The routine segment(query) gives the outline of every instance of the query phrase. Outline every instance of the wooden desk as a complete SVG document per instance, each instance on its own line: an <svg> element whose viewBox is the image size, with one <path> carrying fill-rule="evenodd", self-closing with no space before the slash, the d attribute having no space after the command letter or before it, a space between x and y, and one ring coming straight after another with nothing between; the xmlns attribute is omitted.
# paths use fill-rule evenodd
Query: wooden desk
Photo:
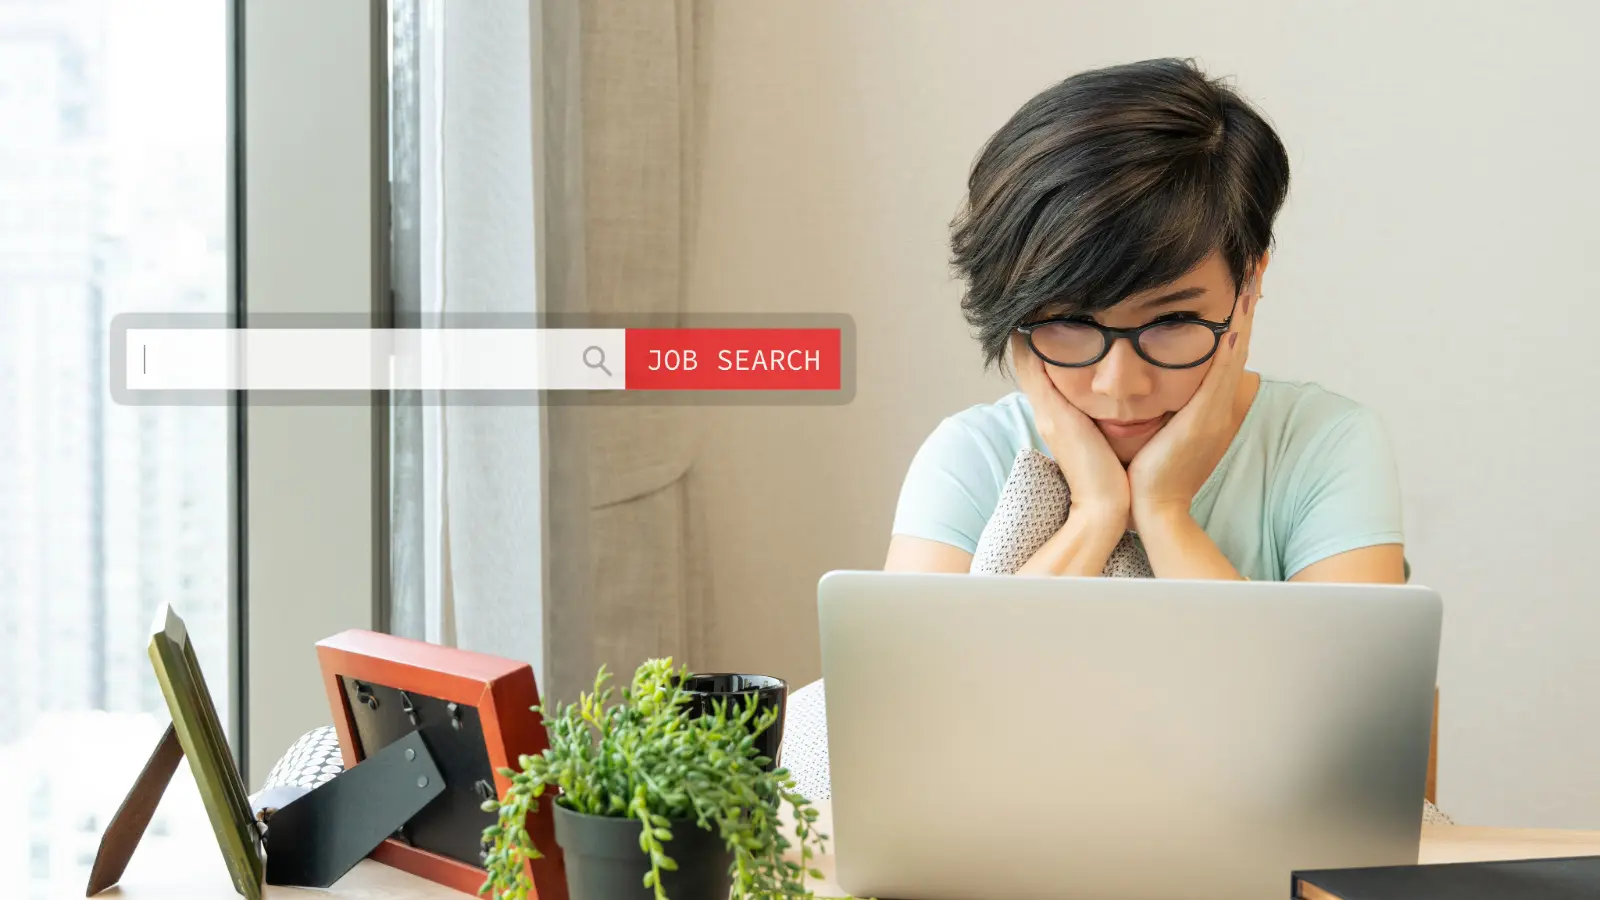
<svg viewBox="0 0 1600 900"><path fill-rule="evenodd" d="M1600 831L1575 831L1423 825L1420 862L1431 863L1592 855L1600 855ZM119 900L234 900L236 896L214 844L193 847L192 865L180 870L135 856L121 885L99 896ZM317 897L327 900L465 900L466 896L369 860L358 865L330 891L268 887L266 900L294 900ZM844 895L831 880L834 868L831 856L815 864L829 879L815 888L820 898ZM818 803L820 831L832 834L831 805L825 801ZM81 897L83 885L65 885L51 897Z"/></svg>
<svg viewBox="0 0 1600 900"><path fill-rule="evenodd" d="M1593 855L1600 855L1600 831L1575 831L1544 829L1514 829L1456 826L1423 825L1419 861L1424 864ZM834 862L830 855L814 865L827 877L825 883L813 887L819 897L840 897L846 894L833 882ZM822 801L815 804L819 812L818 827L821 832L832 835L831 803Z"/></svg>
<svg viewBox="0 0 1600 900"><path fill-rule="evenodd" d="M240 900L231 883L224 862L213 840L194 845L187 857L189 864L179 867L164 859L143 857L136 851L120 884L98 895L99 900ZM468 896L371 860L364 860L343 877L331 890L267 886L263 896L268 900L459 900L472 900ZM81 882L54 886L47 896L52 900L83 897L85 884ZM0 897L11 895L0 880Z"/></svg>

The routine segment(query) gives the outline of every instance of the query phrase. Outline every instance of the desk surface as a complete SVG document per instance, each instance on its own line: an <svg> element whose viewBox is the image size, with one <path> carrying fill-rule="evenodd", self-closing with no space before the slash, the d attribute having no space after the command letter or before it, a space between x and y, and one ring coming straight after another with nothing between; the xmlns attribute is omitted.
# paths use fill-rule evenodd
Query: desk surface
<svg viewBox="0 0 1600 900"><path fill-rule="evenodd" d="M1576 831L1424 825L1420 853L1421 863L1434 863L1567 856L1600 855L1600 831ZM162 866L143 866L137 852L121 885L99 896L119 900L233 900L236 896L215 846L196 846L192 855L195 864L183 871L162 870ZM317 897L357 900L461 900L466 896L369 860L359 864L330 891L269 887L265 895L270 900ZM831 879L815 888L819 897L843 895L831 881L833 859L824 857L816 866ZM831 806L825 801L816 804L820 814L819 825L825 833L831 832ZM82 897L82 885L64 885L59 897Z"/></svg>

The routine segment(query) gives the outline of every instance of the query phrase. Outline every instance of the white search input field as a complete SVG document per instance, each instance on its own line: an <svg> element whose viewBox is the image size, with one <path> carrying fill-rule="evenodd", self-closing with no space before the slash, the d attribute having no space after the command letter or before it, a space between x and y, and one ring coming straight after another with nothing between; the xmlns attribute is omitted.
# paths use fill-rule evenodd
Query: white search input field
<svg viewBox="0 0 1600 900"><path fill-rule="evenodd" d="M356 391L393 390L458 391L621 390L626 386L624 329L457 328L409 329L292 328L129 328L124 333L124 378L129 391Z"/></svg>

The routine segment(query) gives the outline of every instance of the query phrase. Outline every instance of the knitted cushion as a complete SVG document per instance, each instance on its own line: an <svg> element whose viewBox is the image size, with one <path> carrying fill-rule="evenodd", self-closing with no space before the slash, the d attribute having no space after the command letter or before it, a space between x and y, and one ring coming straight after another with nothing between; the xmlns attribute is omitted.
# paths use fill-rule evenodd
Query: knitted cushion
<svg viewBox="0 0 1600 900"><path fill-rule="evenodd" d="M314 788L332 779L343 771L341 751L335 727L329 725L313 729L298 739L275 764L265 779L263 790L284 786Z"/></svg>
<svg viewBox="0 0 1600 900"><path fill-rule="evenodd" d="M982 531L969 571L979 574L1014 574L1063 526L1070 512L1070 490L1056 463L1042 452L1029 448L1019 453L1003 487L995 510ZM1104 577L1154 577L1138 535L1130 531L1125 533L1111 554L1102 573Z"/></svg>

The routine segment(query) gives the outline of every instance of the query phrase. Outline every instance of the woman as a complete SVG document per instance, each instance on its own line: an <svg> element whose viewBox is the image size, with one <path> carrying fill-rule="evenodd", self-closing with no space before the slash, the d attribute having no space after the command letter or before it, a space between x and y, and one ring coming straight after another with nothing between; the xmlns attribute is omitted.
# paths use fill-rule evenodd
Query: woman
<svg viewBox="0 0 1600 900"><path fill-rule="evenodd" d="M1010 352L1021 391L946 418L916 453L902 489L886 566L888 570L967 573L990 524L1007 525L997 506L1018 497L1014 473L1033 467L1035 450L1049 455L1071 495L1065 521L1014 571L1045 575L1102 575L1115 548L1114 574L1129 571L1124 548L1135 547L1147 573L1164 578L1403 582L1406 577L1398 480L1384 428L1374 413L1316 386L1268 379L1245 369L1276 216L1288 191L1288 158L1273 129L1238 96L1181 61L1159 60L1083 73L1047 90L1027 103L986 145L970 175L968 204L953 230L955 261L968 286L963 306L991 365ZM790 697L783 760L808 797L829 796L824 685L816 681ZM1426 821L1450 821L1425 802Z"/></svg>
<svg viewBox="0 0 1600 900"><path fill-rule="evenodd" d="M1081 73L1032 98L986 145L970 173L968 199L951 238L955 263L967 286L962 306L992 366L1009 352L1021 390L994 403L970 408L942 421L915 456L902 488L886 569L966 573L1019 453L1035 449L1053 457L1071 492L1066 522L1016 571L1042 575L1100 575L1126 532L1133 531L1155 577L1392 583L1406 580L1398 478L1384 429L1377 415L1318 386L1267 379L1245 368L1272 240L1272 225L1288 191L1289 160L1275 132L1241 97L1183 61L1157 60Z"/></svg>

